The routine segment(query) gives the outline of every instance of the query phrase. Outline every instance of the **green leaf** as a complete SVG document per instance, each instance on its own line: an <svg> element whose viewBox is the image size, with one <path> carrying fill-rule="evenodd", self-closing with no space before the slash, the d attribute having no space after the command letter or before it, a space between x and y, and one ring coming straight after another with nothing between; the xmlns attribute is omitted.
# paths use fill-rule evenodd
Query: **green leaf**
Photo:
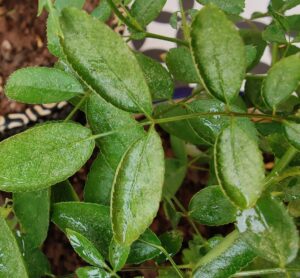
<svg viewBox="0 0 300 278"><path fill-rule="evenodd" d="M51 191L51 203L55 203L71 201L79 201L79 198L72 185L69 181L70 180L67 180L52 186Z"/></svg>
<svg viewBox="0 0 300 278"><path fill-rule="evenodd" d="M164 6L166 2L166 0L135 0L134 4L132 5L131 14L141 25L143 27L147 26L147 25L155 19L160 13Z"/></svg>
<svg viewBox="0 0 300 278"><path fill-rule="evenodd" d="M60 13L55 9L51 9L48 16L47 21L47 47L50 53L59 58L64 58L64 56L60 43L59 38L61 35L61 30L59 22Z"/></svg>
<svg viewBox="0 0 300 278"><path fill-rule="evenodd" d="M264 197L258 201L256 206L247 210L244 210L237 219L237 226L244 240L252 247L256 254L263 258L280 265L280 267L283 267L290 262L296 257L298 249L299 237L297 229L292 219L282 204L275 199L268 197Z"/></svg>
<svg viewBox="0 0 300 278"><path fill-rule="evenodd" d="M245 0L229 0L225 1L221 0L196 0L201 4L206 5L210 3L215 5L227 13L232 14L238 14L242 13L245 7Z"/></svg>
<svg viewBox="0 0 300 278"><path fill-rule="evenodd" d="M13 205L14 211L17 217L21 224L21 230L24 234L23 238L24 237L27 249L33 249L42 245L47 236L49 224L50 202L50 194L49 189L43 189L45 190L31 192L19 193L13 193Z"/></svg>
<svg viewBox="0 0 300 278"><path fill-rule="evenodd" d="M41 104L58 102L63 101L84 93L84 90L79 82L72 76L58 69L41 67L29 67L15 71L10 77L5 88L5 93L9 98L20 102L32 104Z"/></svg>
<svg viewBox="0 0 300 278"><path fill-rule="evenodd" d="M289 122L285 121L283 127L284 125L284 128L285 134L290 144L296 148L296 149L300 150L300 124L293 122Z"/></svg>
<svg viewBox="0 0 300 278"><path fill-rule="evenodd" d="M114 270L114 271L118 271L122 269L125 264L128 257L130 251L130 247L122 245L121 245L117 242L113 238L110 244L109 251L109 260Z"/></svg>
<svg viewBox="0 0 300 278"><path fill-rule="evenodd" d="M189 214L191 218L200 223L205 225L212 226L224 225L230 223L234 222L236 218L237 209L227 198L222 191L220 187L216 185L217 186L210 186L206 188L201 190L193 196L190 202L189 207Z"/></svg>
<svg viewBox="0 0 300 278"><path fill-rule="evenodd" d="M256 141L247 133L233 120L230 126L226 127L221 133L217 139L215 146L215 169L219 183L221 186L225 193L234 204L241 208L247 208L253 206L263 191L264 170L263 158Z"/></svg>
<svg viewBox="0 0 300 278"><path fill-rule="evenodd" d="M263 54L267 44L266 43L262 38L262 35L260 31L258 31L251 29L240 29L239 31L240 35L242 38L246 47L249 46L251 46L255 48L256 52L255 58L251 64L248 64L247 68L247 72L248 71L258 64Z"/></svg>
<svg viewBox="0 0 300 278"><path fill-rule="evenodd" d="M110 278L111 276L111 275L102 269L101 269L94 267L81 267L76 270L76 274L78 278Z"/></svg>
<svg viewBox="0 0 300 278"><path fill-rule="evenodd" d="M91 137L91 131L81 125L70 122L55 122L37 126L7 139L0 143L0 155L2 159L0 166L0 190L6 191L17 192L31 191L43 189L62 181L73 175L88 159L91 155L94 148L94 141L87 138Z"/></svg>
<svg viewBox="0 0 300 278"><path fill-rule="evenodd" d="M180 220L182 217L182 213L178 212L174 206L174 205L169 202L168 200L164 200L163 205L164 212L167 220L169 220L171 224L173 229L177 228L178 225Z"/></svg>
<svg viewBox="0 0 300 278"><path fill-rule="evenodd" d="M187 163L182 161L178 159L170 158L166 159L165 160L165 173L163 191L163 196L169 198L174 196L182 184L186 175L187 169Z"/></svg>
<svg viewBox="0 0 300 278"><path fill-rule="evenodd" d="M182 235L179 231L173 230L174 231L166 232L158 237L160 238L161 243L162 247L166 250L171 257L178 253L180 251L182 244L183 240L183 236ZM162 263L167 260L167 258L165 254L162 254L155 259L158 263Z"/></svg>
<svg viewBox="0 0 300 278"><path fill-rule="evenodd" d="M200 259L202 257L205 255L205 249L203 245L203 239L198 235L193 235L193 239L188 241L188 248L183 249L182 252L182 259L184 264L191 264L196 265L197 263Z"/></svg>
<svg viewBox="0 0 300 278"><path fill-rule="evenodd" d="M180 139L175 136L170 136L170 141L173 152L176 158L182 161L183 162L187 162L188 160L187 156L186 145L184 141Z"/></svg>
<svg viewBox="0 0 300 278"><path fill-rule="evenodd" d="M248 69L254 62L256 58L257 52L255 47L251 45L247 45L245 46L246 52L246 63Z"/></svg>
<svg viewBox="0 0 300 278"><path fill-rule="evenodd" d="M102 267L100 268L106 267L106 264L102 256L94 246L92 242L82 235L81 234L67 228L66 230L66 234L72 246L76 252L83 260L92 265L95 266Z"/></svg>
<svg viewBox="0 0 300 278"><path fill-rule="evenodd" d="M120 130L120 132L116 133L111 136L103 137L96 140L101 152L94 162L89 173L85 187L84 192L85 201L99 203L105 205L109 205L110 203L111 189L114 181L114 177L118 166L124 154L132 144L145 135L143 128L137 124L130 114L115 107L104 100L97 94L92 94L87 103L87 118L92 130L95 134L99 134L115 130Z"/></svg>
<svg viewBox="0 0 300 278"><path fill-rule="evenodd" d="M276 109L277 106L287 100L291 95L295 91L299 85L300 79L300 55L296 54L283 59L278 62L268 71L268 75L264 80L262 89L262 93L265 103L272 109Z"/></svg>
<svg viewBox="0 0 300 278"><path fill-rule="evenodd" d="M40 16L44 8L47 7L47 0L38 0L38 11L37 16Z"/></svg>
<svg viewBox="0 0 300 278"><path fill-rule="evenodd" d="M194 64L192 55L189 49L185 47L180 47L176 48L172 48L167 54L166 59L166 63L169 70L173 76L176 80L188 83L200 83L200 80L197 71Z"/></svg>
<svg viewBox="0 0 300 278"><path fill-rule="evenodd" d="M8 226L5 220L1 217L0 218L0 271L1 277L27 278L28 276L23 260L22 256L15 238L12 232Z"/></svg>
<svg viewBox="0 0 300 278"><path fill-rule="evenodd" d="M223 12L213 5L208 5L199 11L192 24L191 39L192 50L195 62L201 76L209 92L215 97L228 103L234 101L238 95L245 73L246 64L245 53L245 48L242 40L237 31L235 26L226 16Z"/></svg>
<svg viewBox="0 0 300 278"><path fill-rule="evenodd" d="M174 92L174 86L172 78L169 72L159 63L153 59L141 53L136 52L135 55L144 74L147 83L151 93L153 100L158 100L171 99Z"/></svg>
<svg viewBox="0 0 300 278"><path fill-rule="evenodd" d="M151 223L158 210L162 192L164 173L164 153L162 148L160 136L151 128L147 135L140 139L129 148L118 167L112 192L111 212L113 229L116 241L125 245L129 245L141 235Z"/></svg>
<svg viewBox="0 0 300 278"><path fill-rule="evenodd" d="M147 229L140 237L139 239L132 244L128 259L127 258L127 263L130 264L140 264L148 260L150 260L154 258L160 254L160 250L152 246L153 245L161 246L161 243L159 239L154 232L153 232L149 229Z"/></svg>
<svg viewBox="0 0 300 278"><path fill-rule="evenodd" d="M107 0L102 0L99 4L93 11L91 14L91 15L104 22L108 20L110 18L112 11L110 6Z"/></svg>
<svg viewBox="0 0 300 278"><path fill-rule="evenodd" d="M89 203L73 202L68 202L64 203L57 203L53 205L52 221L62 230L65 232L67 228L79 233L86 237L90 241L91 241L101 254L102 256L107 257L108 255L109 244L110 244L112 237L112 232L109 211L109 207L104 206L96 204Z"/></svg>
<svg viewBox="0 0 300 278"><path fill-rule="evenodd" d="M234 231L230 234L203 257L199 260L193 272L193 277L202 278L221 278L230 277L251 262L255 257L255 255L251 248L244 242L242 238L237 231Z"/></svg>
<svg viewBox="0 0 300 278"><path fill-rule="evenodd" d="M68 8L63 10L60 19L61 26L64 39L61 40L62 47L66 56L68 62L90 89L97 92L106 100L119 108L133 112L141 112L150 115L152 111L152 104L150 92L142 72L135 57L121 37L102 22L83 12L73 8Z"/></svg>
<svg viewBox="0 0 300 278"><path fill-rule="evenodd" d="M265 41L270 42L283 43L287 43L285 35L285 32L278 23L274 23L266 27L266 28L262 33L262 37Z"/></svg>
<svg viewBox="0 0 300 278"><path fill-rule="evenodd" d="M80 9L82 8L85 2L85 0L56 0L55 3L55 7L56 7L58 11L62 11L64 8L73 7Z"/></svg>

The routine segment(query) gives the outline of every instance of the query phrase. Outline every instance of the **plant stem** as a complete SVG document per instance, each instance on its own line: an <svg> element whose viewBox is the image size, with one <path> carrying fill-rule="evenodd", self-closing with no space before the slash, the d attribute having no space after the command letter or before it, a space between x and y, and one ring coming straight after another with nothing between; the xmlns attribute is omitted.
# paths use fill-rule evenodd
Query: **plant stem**
<svg viewBox="0 0 300 278"><path fill-rule="evenodd" d="M85 93L85 94L72 110L69 114L65 119L64 122L66 122L70 120L71 120L71 119L74 115L81 107L85 100L89 97L90 93L89 91Z"/></svg>
<svg viewBox="0 0 300 278"><path fill-rule="evenodd" d="M163 40L172 42L183 45L188 46L188 42L186 42L186 41L174 38L161 35L153 33L148 32L144 32L145 37L159 39L159 40Z"/></svg>
<svg viewBox="0 0 300 278"><path fill-rule="evenodd" d="M275 165L275 166L271 172L267 177L264 184L265 188L272 184L273 184L274 181L277 181L277 179L276 179L280 173L290 162L294 157L297 154L298 150L291 146L285 153L281 158Z"/></svg>
<svg viewBox="0 0 300 278"><path fill-rule="evenodd" d="M271 66L272 66L277 62L278 58L278 44L276 43L275 42L272 46L272 54L271 52L272 57L272 61Z"/></svg>
<svg viewBox="0 0 300 278"><path fill-rule="evenodd" d="M190 39L190 37L189 26L188 26L186 17L183 5L183 1L181 0L179 0L181 16L182 18L182 27L185 40L189 41Z"/></svg>
<svg viewBox="0 0 300 278"><path fill-rule="evenodd" d="M107 0L107 1L111 8L117 16L124 24L133 29L136 31L140 32L144 32L143 28L142 28L135 22L133 22L129 20L119 11L118 7L114 4L113 0Z"/></svg>
<svg viewBox="0 0 300 278"><path fill-rule="evenodd" d="M264 275L280 273L286 273L286 270L281 268L276 268L272 269L263 269L259 270L247 271L239 272L231 276L234 277L242 277L255 276Z"/></svg>
<svg viewBox="0 0 300 278"><path fill-rule="evenodd" d="M206 241L201 234L193 220L190 217L188 212L185 208L177 198L176 196L173 196L172 199L174 202L176 204L192 227L201 240L202 244L205 246L207 246L207 242Z"/></svg>

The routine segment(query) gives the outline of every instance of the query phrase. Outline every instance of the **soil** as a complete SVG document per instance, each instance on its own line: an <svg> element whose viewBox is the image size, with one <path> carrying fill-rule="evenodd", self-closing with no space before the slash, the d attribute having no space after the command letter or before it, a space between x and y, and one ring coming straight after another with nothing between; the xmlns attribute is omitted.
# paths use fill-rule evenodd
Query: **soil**
<svg viewBox="0 0 300 278"><path fill-rule="evenodd" d="M17 69L28 66L50 66L54 64L56 60L48 51L46 45L45 29L46 13L37 18L37 0L0 0L0 115L24 110L24 105L10 101L3 95L3 87L9 75ZM50 261L54 275L66 275L74 272L77 267L84 264L74 252L70 246L64 234L57 229L54 225L50 225L49 235L44 245L43 249ZM189 201L194 193L200 190L207 178L207 173L191 170L190 169L185 182L178 195L186 208ZM167 220L161 208L157 216L152 225L153 232L160 234L172 228ZM70 179L80 197L82 197L82 190L91 161L80 172ZM184 220L179 223L179 228L185 235L184 247L187 245L187 240L192 238L192 231L189 224ZM208 236L209 234L226 233L230 231L233 227L227 226L221 229L219 228L209 229L201 226L200 229L204 236ZM156 273L152 271L141 272L143 273L136 273L124 274L123 277L131 277L135 274L147 277L155 277ZM172 156L168 143L168 136L162 133L165 140L165 148L167 156ZM91 9L97 1L90 1L86 4L86 9ZM0 194L0 204L3 199L9 195ZM154 263L148 262L145 266L150 266Z"/></svg>

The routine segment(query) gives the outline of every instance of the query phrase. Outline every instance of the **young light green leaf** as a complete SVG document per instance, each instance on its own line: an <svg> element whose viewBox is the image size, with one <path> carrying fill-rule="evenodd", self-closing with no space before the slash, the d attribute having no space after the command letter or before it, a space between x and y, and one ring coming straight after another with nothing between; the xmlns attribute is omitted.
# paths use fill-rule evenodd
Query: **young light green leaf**
<svg viewBox="0 0 300 278"><path fill-rule="evenodd" d="M287 138L291 145L295 147L296 149L300 150L300 124L293 122L289 122L285 121L284 124L284 128L285 134Z"/></svg>
<svg viewBox="0 0 300 278"><path fill-rule="evenodd" d="M47 236L49 224L50 202L50 194L49 189L46 189L38 191L21 193L13 193L13 205L14 211L21 225L21 231L22 231L26 246L24 247L27 249L33 249L41 246Z"/></svg>
<svg viewBox="0 0 300 278"><path fill-rule="evenodd" d="M0 166L0 190L12 192L19 192L39 190L48 187L64 180L73 175L88 159L91 155L95 145L94 140L87 139L91 136L91 131L81 125L70 122L55 122L37 126L5 140L0 143L0 155L2 159Z"/></svg>
<svg viewBox="0 0 300 278"><path fill-rule="evenodd" d="M1 229L0 236L0 276L2 277L29 278L24 263L22 256L15 238L12 232L8 226L5 220L0 216L0 231Z"/></svg>
<svg viewBox="0 0 300 278"><path fill-rule="evenodd" d="M28 67L15 71L10 77L5 88L5 93L9 98L20 102L32 104L43 104L63 101L84 93L84 90L80 83L72 76L58 69L42 67Z"/></svg>
<svg viewBox="0 0 300 278"><path fill-rule="evenodd" d="M196 266L193 272L193 277L198 278L221 278L229 277L247 265L255 258L255 254L250 247L242 238L236 230L231 233L225 238L203 257L199 261Z"/></svg>
<svg viewBox="0 0 300 278"><path fill-rule="evenodd" d="M295 91L299 85L300 79L300 55L297 54L284 58L278 62L268 71L268 75L264 80L262 90L262 95L266 104L272 109L275 110L277 106L287 100L291 95Z"/></svg>
<svg viewBox="0 0 300 278"><path fill-rule="evenodd" d="M233 23L228 19L224 13L215 6L208 5L200 10L192 24L191 37L191 44L195 62L199 72L209 92L215 97L228 103L234 101L238 95L244 76L246 67L245 52L245 48L243 42L236 29Z"/></svg>
<svg viewBox="0 0 300 278"><path fill-rule="evenodd" d="M111 210L113 231L116 241L125 245L129 245L141 235L151 223L157 212L161 198L164 175L164 154L159 135L151 128L147 135L140 139L129 148L118 167L112 192L112 197Z"/></svg>
<svg viewBox="0 0 300 278"><path fill-rule="evenodd" d="M95 161L94 161L88 176L84 191L85 201L99 203L105 205L109 205L110 203L111 190L113 183L116 170L124 154L132 143L133 143L145 135L143 128L137 124L130 114L115 107L108 103L97 94L92 94L87 103L87 119L92 129L95 134L103 133L115 130L120 130L120 132L114 134L114 135L97 139L96 141L101 151Z"/></svg>
<svg viewBox="0 0 300 278"><path fill-rule="evenodd" d="M215 146L215 169L219 183L221 186L225 193L234 204L241 208L247 208L253 206L263 191L264 167L262 155L258 147L258 143L234 121L230 125L224 129L218 137ZM247 160L243 158L247 156Z"/></svg>
<svg viewBox="0 0 300 278"><path fill-rule="evenodd" d="M148 260L150 260L159 255L161 251L153 246L152 245L162 246L161 245L161 243L159 239L154 232L153 232L149 229L147 229L140 237L139 239L132 244L127 263L132 264L140 264Z"/></svg>
<svg viewBox="0 0 300 278"><path fill-rule="evenodd" d="M125 264L128 257L130 251L130 247L129 246L121 245L117 242L113 238L110 244L109 251L109 260L114 270L114 271L118 271L122 269Z"/></svg>
<svg viewBox="0 0 300 278"><path fill-rule="evenodd" d="M298 249L299 237L296 225L294 224L293 220L284 207L282 203L270 197L264 197L258 201L256 207L248 209L241 212L237 219L237 227L243 238L253 249L255 253L263 258L275 263L283 267L290 262L296 257Z"/></svg>
<svg viewBox="0 0 300 278"><path fill-rule="evenodd" d="M68 228L81 234L91 241L101 254L102 256L107 257L108 255L108 250L112 237L112 232L110 219L109 212L109 207L104 206L96 204L89 203L73 202L67 202L63 203L57 203L53 205L52 221L62 230L65 232Z"/></svg>
<svg viewBox="0 0 300 278"><path fill-rule="evenodd" d="M152 111L152 104L150 92L142 72L134 55L123 40L105 24L84 12L73 8L67 8L62 11L62 15L60 21L64 39L61 40L62 47L66 56L67 60L72 67L81 77L89 88L95 91L108 101L112 103L119 108L133 112L141 112L150 115Z"/></svg>
<svg viewBox="0 0 300 278"><path fill-rule="evenodd" d="M242 13L245 7L245 0L229 0L225 1L221 0L196 0L201 4L206 5L210 3L215 5L227 13L232 14L238 14Z"/></svg>
<svg viewBox="0 0 300 278"><path fill-rule="evenodd" d="M189 214L191 218L200 223L205 225L212 226L224 225L235 221L237 212L237 208L231 203L221 190L220 186L216 185L217 186L210 186L206 188L201 190L193 196L189 204Z"/></svg>
<svg viewBox="0 0 300 278"><path fill-rule="evenodd" d="M173 76L176 80L188 83L200 83L200 80L197 71L193 62L193 58L191 53L189 49L185 47L179 47L177 48L172 48L167 54L166 59L166 63L169 70Z"/></svg>
<svg viewBox="0 0 300 278"><path fill-rule="evenodd" d="M72 246L78 255L85 261L90 264L94 266L101 267L101 268L106 267L106 264L102 256L94 246L92 242L91 242L85 237L79 233L76 232L67 228L66 230L66 234Z"/></svg>
<svg viewBox="0 0 300 278"><path fill-rule="evenodd" d="M143 27L145 27L157 17L160 13L164 6L166 2L166 0L135 0L134 4L132 5L131 14L141 25Z"/></svg>
<svg viewBox="0 0 300 278"><path fill-rule="evenodd" d="M134 53L144 74L147 83L151 93L153 100L162 100L169 99L172 97L174 90L174 84L171 76L169 72L159 63L153 59L141 53Z"/></svg>
<svg viewBox="0 0 300 278"><path fill-rule="evenodd" d="M112 11L110 6L107 0L102 0L99 4L93 11L91 14L91 15L104 22L108 20L110 18Z"/></svg>
<svg viewBox="0 0 300 278"><path fill-rule="evenodd" d="M85 2L85 0L55 0L55 7L56 7L58 11L62 11L64 8L73 7L80 9L82 8Z"/></svg>
<svg viewBox="0 0 300 278"><path fill-rule="evenodd" d="M104 270L99 268L93 267L81 267L76 270L76 274L78 278L109 278L112 276Z"/></svg>

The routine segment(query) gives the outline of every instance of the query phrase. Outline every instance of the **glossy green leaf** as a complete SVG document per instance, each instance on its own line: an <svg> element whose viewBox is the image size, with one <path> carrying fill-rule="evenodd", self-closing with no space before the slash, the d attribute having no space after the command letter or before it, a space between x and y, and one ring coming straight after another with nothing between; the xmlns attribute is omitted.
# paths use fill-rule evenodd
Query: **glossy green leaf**
<svg viewBox="0 0 300 278"><path fill-rule="evenodd" d="M21 225L21 230L25 239L27 249L33 249L42 245L47 236L48 229L49 223L50 201L50 194L49 189L46 189L38 191L21 193L13 193L13 205L14 211Z"/></svg>
<svg viewBox="0 0 300 278"><path fill-rule="evenodd" d="M174 231L166 232L158 237L160 238L161 243L162 247L166 250L171 257L178 253L180 251L182 244L183 240L183 236L182 235L179 231L173 230ZM167 258L165 254L162 254L155 259L158 263L161 263L167 260Z"/></svg>
<svg viewBox="0 0 300 278"><path fill-rule="evenodd" d="M296 54L283 59L278 62L268 71L268 75L264 80L262 89L262 93L265 103L272 109L276 109L278 105L287 100L291 95L295 91L299 85L300 79L300 55Z"/></svg>
<svg viewBox="0 0 300 278"><path fill-rule="evenodd" d="M81 125L70 122L55 122L37 126L5 140L0 143L0 155L2 158L2 162L0 166L0 190L6 191L19 192L38 190L45 188L62 181L73 175L89 158L94 148L94 140L87 140L91 135L91 131Z"/></svg>
<svg viewBox="0 0 300 278"><path fill-rule="evenodd" d="M189 207L189 214L191 218L200 223L205 225L212 226L224 225L230 223L234 222L236 218L237 209L228 199L224 194L219 186L210 186L206 188L201 190L193 196L190 202Z"/></svg>
<svg viewBox="0 0 300 278"><path fill-rule="evenodd" d="M113 238L110 244L109 251L109 260L112 266L115 271L118 271L122 269L126 262L130 251L130 247L129 246L121 245L117 242Z"/></svg>
<svg viewBox="0 0 300 278"><path fill-rule="evenodd" d="M296 257L298 249L299 237L297 229L292 219L282 204L278 201L270 197L264 197L258 201L256 207L245 210L237 217L237 226L245 241L252 247L256 254L281 266L282 267L293 260Z"/></svg>
<svg viewBox="0 0 300 278"><path fill-rule="evenodd" d="M170 50L167 54L166 59L166 63L169 70L173 76L175 80L176 80L188 83L200 83L199 77L197 71L193 62L193 58L189 49L185 47L177 47L179 48L174 48Z"/></svg>
<svg viewBox="0 0 300 278"><path fill-rule="evenodd" d="M12 232L8 226L5 220L1 217L0 218L0 272L0 276L4 278L6 277L23 278L27 278L28 276L24 263L22 256L15 238Z"/></svg>
<svg viewBox="0 0 300 278"><path fill-rule="evenodd" d="M68 62L72 67L81 77L89 88L98 93L109 102L125 110L133 112L141 112L150 115L152 110L151 96L143 74L135 57L121 37L100 21L82 11L73 8L63 9L60 21L64 39L60 40Z"/></svg>
<svg viewBox="0 0 300 278"><path fill-rule="evenodd" d="M255 48L256 52L256 54L254 59L251 64L247 64L247 69L248 71L258 64L263 54L267 44L266 43L262 38L261 32L253 29L240 29L239 32L244 42L245 46L251 46Z"/></svg>
<svg viewBox="0 0 300 278"><path fill-rule="evenodd" d="M142 26L143 27L145 27L157 17L163 8L166 2L166 0L135 0L134 4L132 5L131 14Z"/></svg>
<svg viewBox="0 0 300 278"><path fill-rule="evenodd" d="M256 141L248 134L233 120L231 124L223 130L217 139L214 152L215 154L215 169L219 183L226 194L233 203L239 207L246 208L253 206L261 194L264 188L263 183L265 177L264 170L263 158Z"/></svg>
<svg viewBox="0 0 300 278"><path fill-rule="evenodd" d="M229 0L225 1L221 0L198 0L196 1L204 5L211 3L217 6L224 11L230 14L238 14L242 13L245 7L245 0Z"/></svg>
<svg viewBox="0 0 300 278"><path fill-rule="evenodd" d="M166 197L173 197L181 186L186 175L187 169L187 163L180 160L178 159L170 158L165 160L165 174L163 190L163 196Z"/></svg>
<svg viewBox="0 0 300 278"><path fill-rule="evenodd" d="M81 234L91 241L98 250L104 257L108 257L108 251L109 245L111 241L112 236L112 232L109 211L109 207L104 206L96 204L89 203L73 202L68 202L64 203L58 203L53 205L52 221L62 230L71 229Z"/></svg>
<svg viewBox="0 0 300 278"><path fill-rule="evenodd" d="M151 128L147 135L136 142L127 151L118 167L113 188L112 195L111 212L113 229L116 241L125 245L129 245L139 237L146 229L150 225L158 210L162 192L164 173L164 153L162 148L160 136Z"/></svg>
<svg viewBox="0 0 300 278"><path fill-rule="evenodd" d="M99 4L93 11L91 14L91 15L104 22L108 20L110 18L112 11L110 6L107 0L102 0Z"/></svg>
<svg viewBox="0 0 300 278"><path fill-rule="evenodd" d="M191 36L192 51L196 65L203 80L210 93L217 98L228 103L233 101L237 97L244 77L246 65L245 54L245 48L243 42L234 25L226 16L223 12L213 5L209 5L200 10L198 14L192 23Z"/></svg>
<svg viewBox="0 0 300 278"><path fill-rule="evenodd" d="M62 11L64 8L73 7L80 9L82 8L85 2L85 0L55 0L55 7L60 11Z"/></svg>
<svg viewBox="0 0 300 278"><path fill-rule="evenodd" d="M94 267L81 267L76 270L76 274L78 278L110 278L111 276L110 274L105 271L105 270Z"/></svg>
<svg viewBox="0 0 300 278"><path fill-rule="evenodd" d="M140 264L148 260L150 260L159 255L161 251L150 244L156 245L160 247L161 243L159 239L154 232L153 232L149 229L147 229L140 237L139 239L132 244L127 263L132 264Z"/></svg>
<svg viewBox="0 0 300 278"><path fill-rule="evenodd" d="M160 63L149 57L141 53L136 52L135 55L143 72L151 94L154 101L155 100L161 100L173 98L172 97L174 90L174 84L172 78L170 74Z"/></svg>
<svg viewBox="0 0 300 278"><path fill-rule="evenodd" d="M58 102L67 100L77 95L84 93L84 90L79 82L72 76L58 69L42 67L29 67L15 71L10 77L5 88L5 93L9 98L20 102L32 104L41 104Z"/></svg>
<svg viewBox="0 0 300 278"><path fill-rule="evenodd" d="M286 41L285 32L281 27L279 24L275 23L266 27L266 28L262 33L262 37L265 41L269 42L282 43L287 43Z"/></svg>
<svg viewBox="0 0 300 278"><path fill-rule="evenodd" d="M66 234L72 246L78 255L85 261L90 264L94 266L102 267L106 267L106 265L102 256L94 246L92 242L82 235L81 234L67 228L66 230Z"/></svg>
<svg viewBox="0 0 300 278"><path fill-rule="evenodd" d="M284 124L284 128L285 134L290 144L296 148L296 149L300 150L300 124L293 122L289 122L285 121Z"/></svg>
<svg viewBox="0 0 300 278"><path fill-rule="evenodd" d="M236 230L230 234L203 257L199 260L193 272L193 277L198 278L222 278L229 277L237 272L242 268L249 264L256 256L248 244L244 242L242 238Z"/></svg>
<svg viewBox="0 0 300 278"><path fill-rule="evenodd" d="M120 161L130 145L145 135L143 128L137 124L130 114L117 108L103 100L99 95L93 94L87 103L87 119L94 133L97 134L103 133L115 130L119 130L121 131L110 136L100 138L96 140L97 144L100 149L100 153L94 162L89 173L85 187L84 192L85 201L99 203L105 205L109 205L110 203L111 190L114 180L115 173Z"/></svg>
<svg viewBox="0 0 300 278"><path fill-rule="evenodd" d="M72 185L68 180L66 180L51 187L51 202L54 203L64 202L73 201L79 201L79 198Z"/></svg>

